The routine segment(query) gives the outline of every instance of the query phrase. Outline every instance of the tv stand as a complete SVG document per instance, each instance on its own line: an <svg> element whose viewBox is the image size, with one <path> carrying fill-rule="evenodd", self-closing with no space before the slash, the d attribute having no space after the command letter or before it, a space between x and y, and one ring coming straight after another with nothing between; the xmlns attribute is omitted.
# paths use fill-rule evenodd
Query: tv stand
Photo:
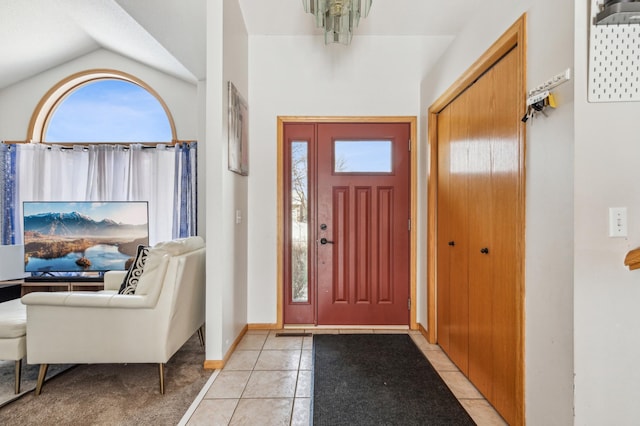
<svg viewBox="0 0 640 426"><path fill-rule="evenodd" d="M33 281L21 280L16 282L21 284L21 297L32 292L46 292L69 291L98 291L104 289L104 283L102 280L98 281L82 280L70 280L60 281L44 280L38 281ZM67 278L76 278L74 277L64 277ZM59 279L63 277L55 277Z"/></svg>
<svg viewBox="0 0 640 426"><path fill-rule="evenodd" d="M24 277L24 282L39 282L43 283L74 282L98 282L102 283L104 279L103 275L99 276L66 276L44 275L37 276Z"/></svg>

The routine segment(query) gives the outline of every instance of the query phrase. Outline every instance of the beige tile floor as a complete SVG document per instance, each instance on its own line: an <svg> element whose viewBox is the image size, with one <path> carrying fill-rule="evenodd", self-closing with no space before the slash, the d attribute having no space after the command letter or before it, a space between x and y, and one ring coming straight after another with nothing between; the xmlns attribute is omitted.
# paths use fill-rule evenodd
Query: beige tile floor
<svg viewBox="0 0 640 426"><path fill-rule="evenodd" d="M240 425L256 426L285 425L310 425L312 337L276 337L276 331L250 330L245 335L224 368L215 372L183 419L181 425L191 426ZM359 329L317 329L303 331L314 333L408 333L436 369L463 406L479 426L506 424L502 419L438 346L429 344L419 332L403 330ZM304 330L283 330L287 332L301 332Z"/></svg>

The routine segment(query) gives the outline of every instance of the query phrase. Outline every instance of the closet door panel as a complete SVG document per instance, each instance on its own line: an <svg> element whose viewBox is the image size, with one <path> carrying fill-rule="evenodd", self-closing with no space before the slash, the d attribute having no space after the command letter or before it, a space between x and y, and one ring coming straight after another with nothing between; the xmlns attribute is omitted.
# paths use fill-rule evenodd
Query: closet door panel
<svg viewBox="0 0 640 426"><path fill-rule="evenodd" d="M449 355L464 374L468 374L469 330L469 225L468 183L469 177L468 171L470 159L469 154L469 137L468 124L470 117L468 113L469 105L468 95L464 93L450 106L451 114L450 139L450 188L449 211L450 236L449 241L453 241L455 245L449 247L450 257L450 320Z"/></svg>
<svg viewBox="0 0 640 426"><path fill-rule="evenodd" d="M494 221L491 199L492 195L491 162L490 124L487 119L491 113L491 87L488 75L493 71L489 71L467 90L470 98L469 107L469 114L472 118L469 124L470 137L469 196L469 357L469 378L487 399L492 398L493 360L492 340L494 289L493 260L496 255L492 246L492 237Z"/></svg>
<svg viewBox="0 0 640 426"><path fill-rule="evenodd" d="M438 115L438 170L437 223L438 246L437 271L438 292L437 303L437 329L438 343L445 352L449 353L449 337L451 324L450 313L451 308L450 295L450 286L451 250L454 246L449 245L452 240L450 229L450 201L451 196L450 177L450 136L449 132L450 126L450 113L448 109Z"/></svg>
<svg viewBox="0 0 640 426"><path fill-rule="evenodd" d="M523 142L521 116L519 47L515 47L438 114L438 182L437 231L438 339L445 352L486 398L510 424L517 424L522 414L523 368L523 283L524 183Z"/></svg>
<svg viewBox="0 0 640 426"><path fill-rule="evenodd" d="M492 180L491 208L496 225L493 229L493 237L494 257L492 346L493 358L493 391L492 404L508 419L514 418L516 414L514 396L517 392L518 364L523 361L516 359L516 348L521 345L519 332L521 324L517 308L520 304L520 292L517 278L518 270L518 225L521 212L516 208L519 204L519 160L520 156L518 138L519 127L518 122L519 110L517 102L514 103L512 94L517 92L517 84L513 70L516 66L517 56L513 50L495 65L490 76L495 98L492 103L493 114L490 123L491 134Z"/></svg>

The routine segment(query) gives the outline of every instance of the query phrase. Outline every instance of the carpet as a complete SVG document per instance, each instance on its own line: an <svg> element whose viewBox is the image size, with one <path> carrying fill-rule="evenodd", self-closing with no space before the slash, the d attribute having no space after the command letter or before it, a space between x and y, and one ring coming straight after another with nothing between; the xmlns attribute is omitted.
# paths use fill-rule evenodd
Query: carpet
<svg viewBox="0 0 640 426"><path fill-rule="evenodd" d="M78 365L50 379L44 384L41 395L36 397L31 391L0 409L0 424L13 425L37 425L48 424L81 425L177 425L212 373L203 369L205 354L196 334L165 364L165 395L159 394L158 364L104 364Z"/></svg>
<svg viewBox="0 0 640 426"><path fill-rule="evenodd" d="M26 358L22 363L22 373L20 390L20 394L15 394L14 383L15 385L15 361L0 361L0 408L14 400L19 398L23 395L34 390L36 386L39 369L39 365L30 365L26 363ZM46 378L48 380L74 366L62 363L61 365L53 365L49 367Z"/></svg>
<svg viewBox="0 0 640 426"><path fill-rule="evenodd" d="M346 335L313 335L313 358L314 366L312 414L314 426L361 425L439 425L475 425L473 421L426 358L416 346L408 335L400 334L385 335L381 334Z"/></svg>

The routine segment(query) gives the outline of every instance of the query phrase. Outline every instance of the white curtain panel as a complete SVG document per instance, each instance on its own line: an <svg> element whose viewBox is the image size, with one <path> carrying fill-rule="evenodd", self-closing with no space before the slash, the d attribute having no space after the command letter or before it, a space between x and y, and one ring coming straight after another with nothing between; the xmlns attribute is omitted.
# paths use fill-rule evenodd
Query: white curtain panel
<svg viewBox="0 0 640 426"><path fill-rule="evenodd" d="M173 215L175 210L174 195L174 183L175 153L173 147L169 149L164 145L158 145L154 148L144 148L140 145L132 145L129 151L129 159L128 194L129 200L142 201L149 201L150 243L172 240Z"/></svg>
<svg viewBox="0 0 640 426"><path fill-rule="evenodd" d="M22 201L147 201L149 206L149 234L150 244L171 239L172 233L174 206L175 153L173 148L168 148L164 145L159 145L155 148L147 148L134 144L127 147L120 145L91 145L75 146L71 149L58 146L50 146L39 144L17 144L17 155L18 187L20 218ZM22 224L18 220L15 226L16 236L22 236Z"/></svg>
<svg viewBox="0 0 640 426"><path fill-rule="evenodd" d="M120 145L91 145L86 147L87 161L85 165L83 156L79 153L77 158L81 161L82 167L87 166L86 171L83 169L81 173L86 176L85 199L89 201L99 200L120 201L125 201L129 200L129 196L127 184L127 180L130 174L129 169L131 165L130 158L130 152Z"/></svg>

